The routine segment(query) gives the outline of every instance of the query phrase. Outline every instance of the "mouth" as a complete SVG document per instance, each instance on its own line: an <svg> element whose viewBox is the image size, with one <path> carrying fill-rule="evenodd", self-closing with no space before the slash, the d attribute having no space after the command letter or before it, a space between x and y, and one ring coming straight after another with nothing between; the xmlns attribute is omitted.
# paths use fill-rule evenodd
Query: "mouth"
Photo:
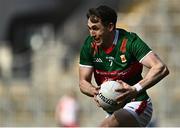
<svg viewBox="0 0 180 128"><path fill-rule="evenodd" d="M97 44L100 44L101 42L102 41L98 38L94 38L94 42Z"/></svg>

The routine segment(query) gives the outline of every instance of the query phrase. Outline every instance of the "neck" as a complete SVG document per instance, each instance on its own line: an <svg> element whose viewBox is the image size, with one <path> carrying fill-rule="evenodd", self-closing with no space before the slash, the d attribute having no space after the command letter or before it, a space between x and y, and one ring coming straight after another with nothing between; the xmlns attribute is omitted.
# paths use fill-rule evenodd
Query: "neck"
<svg viewBox="0 0 180 128"><path fill-rule="evenodd" d="M106 49L112 46L115 36L115 30L113 31L110 33L108 33L110 34L106 36L105 42L103 46L101 46L105 49Z"/></svg>

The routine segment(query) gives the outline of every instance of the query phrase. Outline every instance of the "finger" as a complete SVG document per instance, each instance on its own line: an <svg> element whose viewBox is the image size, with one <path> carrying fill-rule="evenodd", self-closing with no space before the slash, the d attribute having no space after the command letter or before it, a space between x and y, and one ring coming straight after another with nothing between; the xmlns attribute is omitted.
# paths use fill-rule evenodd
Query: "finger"
<svg viewBox="0 0 180 128"><path fill-rule="evenodd" d="M96 86L95 88L99 90L100 88L100 86Z"/></svg>
<svg viewBox="0 0 180 128"><path fill-rule="evenodd" d="M116 80L118 83L123 84L123 81L121 80Z"/></svg>
<svg viewBox="0 0 180 128"><path fill-rule="evenodd" d="M125 100L117 102L117 104L120 108L124 107L127 102L125 101L127 100Z"/></svg>
<svg viewBox="0 0 180 128"><path fill-rule="evenodd" d="M117 92L125 92L129 89L125 88L119 88L114 90Z"/></svg>
<svg viewBox="0 0 180 128"><path fill-rule="evenodd" d="M125 88L129 88L129 85L127 84L123 84L124 89Z"/></svg>
<svg viewBox="0 0 180 128"><path fill-rule="evenodd" d="M99 93L99 89L98 89L94 87L93 90L93 94L96 95Z"/></svg>
<svg viewBox="0 0 180 128"><path fill-rule="evenodd" d="M94 98L93 98L95 102L98 107L101 107L98 100L97 99L95 95Z"/></svg>
<svg viewBox="0 0 180 128"><path fill-rule="evenodd" d="M121 80L117 80L117 81L120 85L120 87L127 88L128 87L127 84L128 83L126 83Z"/></svg>
<svg viewBox="0 0 180 128"><path fill-rule="evenodd" d="M127 97L129 93L129 91L127 91L121 94L122 95L117 96L116 101L118 101L125 100Z"/></svg>
<svg viewBox="0 0 180 128"><path fill-rule="evenodd" d="M94 100L98 102L96 94L93 98L94 98Z"/></svg>
<svg viewBox="0 0 180 128"><path fill-rule="evenodd" d="M95 90L94 93L95 96L99 94L99 91L97 90Z"/></svg>
<svg viewBox="0 0 180 128"><path fill-rule="evenodd" d="M117 101L117 103L118 105L122 105L124 103L124 99L123 101Z"/></svg>

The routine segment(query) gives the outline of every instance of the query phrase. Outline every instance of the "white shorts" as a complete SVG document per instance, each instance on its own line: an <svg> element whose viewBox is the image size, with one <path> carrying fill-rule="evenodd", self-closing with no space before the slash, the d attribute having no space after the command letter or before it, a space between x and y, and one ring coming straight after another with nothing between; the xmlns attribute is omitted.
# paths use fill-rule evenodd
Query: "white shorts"
<svg viewBox="0 0 180 128"><path fill-rule="evenodd" d="M123 108L124 109L131 113L136 119L141 127L146 127L149 123L151 121L153 109L152 107L152 103L150 97L149 99L142 101L134 101L126 104ZM107 114L106 118L110 116L112 114Z"/></svg>
<svg viewBox="0 0 180 128"><path fill-rule="evenodd" d="M124 109L125 109L133 115L139 123L140 126L143 127L147 126L149 123L152 117L152 113L153 111L151 99L149 98L148 100L142 101L134 101L126 104L123 108Z"/></svg>

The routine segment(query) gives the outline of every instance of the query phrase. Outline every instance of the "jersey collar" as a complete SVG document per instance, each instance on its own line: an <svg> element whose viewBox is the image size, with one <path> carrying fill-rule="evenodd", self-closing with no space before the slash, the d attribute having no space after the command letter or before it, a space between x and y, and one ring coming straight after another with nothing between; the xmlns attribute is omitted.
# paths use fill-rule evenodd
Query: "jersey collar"
<svg viewBox="0 0 180 128"><path fill-rule="evenodd" d="M112 46L107 49L103 49L106 54L107 54L111 53L114 48L116 45L118 40L119 32L117 29L115 32L115 35Z"/></svg>
<svg viewBox="0 0 180 128"><path fill-rule="evenodd" d="M119 30L115 30L115 37L113 43L113 45L116 45L118 40L119 34Z"/></svg>

